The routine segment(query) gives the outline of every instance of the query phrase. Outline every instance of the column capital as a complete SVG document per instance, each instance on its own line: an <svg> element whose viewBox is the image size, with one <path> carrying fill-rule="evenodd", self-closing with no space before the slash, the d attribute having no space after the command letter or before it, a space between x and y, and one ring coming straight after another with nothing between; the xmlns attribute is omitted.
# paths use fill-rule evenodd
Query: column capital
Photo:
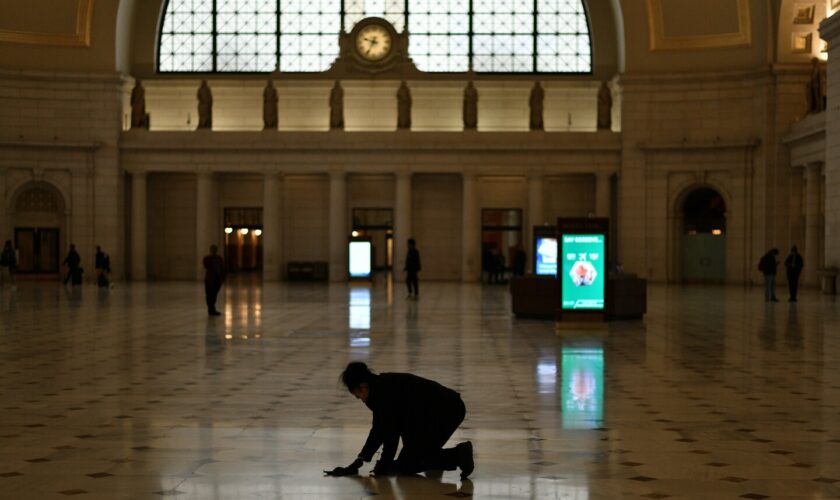
<svg viewBox="0 0 840 500"><path fill-rule="evenodd" d="M285 174L282 172L271 170L269 171L265 171L264 170L263 175L265 178L281 180L284 178Z"/></svg>
<svg viewBox="0 0 840 500"><path fill-rule="evenodd" d="M134 178L141 177L145 177L148 173L145 169L137 168L127 168L129 169L124 169L125 172L129 174Z"/></svg>
<svg viewBox="0 0 840 500"><path fill-rule="evenodd" d="M214 173L212 170L205 168L201 168L203 169L197 169L195 173L200 178L208 178L213 177Z"/></svg>
<svg viewBox="0 0 840 500"><path fill-rule="evenodd" d="M830 42L835 39L840 35L840 16L833 15L820 22L819 28L820 38L829 41L829 51L837 45Z"/></svg>
<svg viewBox="0 0 840 500"><path fill-rule="evenodd" d="M409 170L399 170L395 172L395 177L399 179L411 179L413 176L413 172Z"/></svg>
<svg viewBox="0 0 840 500"><path fill-rule="evenodd" d="M822 172L825 163L822 161L813 161L815 162L810 162L805 165L806 169L811 171L815 171Z"/></svg>

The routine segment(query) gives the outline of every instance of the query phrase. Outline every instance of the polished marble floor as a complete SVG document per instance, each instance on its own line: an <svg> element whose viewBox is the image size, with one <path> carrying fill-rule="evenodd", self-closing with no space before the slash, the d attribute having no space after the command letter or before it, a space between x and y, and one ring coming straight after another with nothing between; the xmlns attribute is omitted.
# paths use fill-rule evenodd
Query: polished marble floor
<svg viewBox="0 0 840 500"><path fill-rule="evenodd" d="M556 333L553 322L512 318L506 287L424 283L420 301L406 300L402 288L387 284L230 284L219 298L224 317L206 317L201 287L191 283L120 284L108 292L89 287L73 291L49 283L24 283L0 289L0 498L162 498L237 499L450 498L454 497L599 499L626 498L840 498L840 308L833 298L806 290L798 304L764 304L760 288L651 286L648 314L643 321L613 323L607 331ZM452 440L471 439L476 446L476 469L470 481L460 482L456 471L437 477L367 477L325 478L321 470L352 462L366 437L371 413L338 385L338 374L349 360L363 360L379 371L410 371L459 389L469 409L464 425Z"/></svg>

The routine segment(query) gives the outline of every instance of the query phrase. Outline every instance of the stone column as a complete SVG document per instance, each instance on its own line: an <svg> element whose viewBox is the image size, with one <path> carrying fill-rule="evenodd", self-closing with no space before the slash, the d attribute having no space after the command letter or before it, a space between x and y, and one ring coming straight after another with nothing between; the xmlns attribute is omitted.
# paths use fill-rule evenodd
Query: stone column
<svg viewBox="0 0 840 500"><path fill-rule="evenodd" d="M202 171L197 174L196 221L196 277L199 281L204 279L203 257L209 254L209 246L214 240L210 223L212 214L212 190L213 182L212 173L207 171ZM223 249L220 248L218 253L223 254Z"/></svg>
<svg viewBox="0 0 840 500"><path fill-rule="evenodd" d="M345 281L347 277L347 263L346 252L348 237L347 227L346 186L346 172L330 171L330 197L329 220L329 271L330 281Z"/></svg>
<svg viewBox="0 0 840 500"><path fill-rule="evenodd" d="M147 279L147 181L145 172L132 172L131 235L131 281L142 281Z"/></svg>
<svg viewBox="0 0 840 500"><path fill-rule="evenodd" d="M611 173L605 172L598 172L596 175L596 200L595 215L598 217L608 218L610 214L610 203L611 199L610 194L610 185Z"/></svg>
<svg viewBox="0 0 840 500"><path fill-rule="evenodd" d="M266 174L264 178L263 208L262 223L263 271L263 278L264 282L279 281L283 275L282 262L282 245L281 200L282 178L281 174L274 172Z"/></svg>
<svg viewBox="0 0 840 500"><path fill-rule="evenodd" d="M824 209L825 213L824 230L824 266L829 267L840 267L840 15L834 14L820 23L819 32L822 39L828 42L828 48L826 90L827 104L825 114L825 164L824 168L825 180L825 194Z"/></svg>
<svg viewBox="0 0 840 500"><path fill-rule="evenodd" d="M401 171L396 174L395 199L393 245L394 250L393 259L393 275L396 280L403 281L405 277L403 271L405 257L407 253L407 240L413 236L412 231L412 174L409 172Z"/></svg>
<svg viewBox="0 0 840 500"><path fill-rule="evenodd" d="M805 251L803 256L805 264L803 271L803 284L810 286L818 286L819 277L817 271L822 266L819 261L820 249L820 235L822 230L821 211L822 162L810 163L805 169L806 194L805 199Z"/></svg>
<svg viewBox="0 0 840 500"><path fill-rule="evenodd" d="M481 230L479 218L479 210L477 196L476 175L471 173L463 173L462 178L462 282L479 282L481 269L480 264L480 246Z"/></svg>

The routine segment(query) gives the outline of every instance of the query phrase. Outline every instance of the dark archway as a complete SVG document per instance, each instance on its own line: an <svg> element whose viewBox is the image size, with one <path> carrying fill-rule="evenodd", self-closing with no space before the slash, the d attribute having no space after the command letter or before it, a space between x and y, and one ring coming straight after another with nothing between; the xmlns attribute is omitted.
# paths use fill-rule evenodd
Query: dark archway
<svg viewBox="0 0 840 500"><path fill-rule="evenodd" d="M710 187L700 187L691 191L685 198L682 208L682 277L684 282L693 283L724 283L726 279L726 202L720 193Z"/></svg>

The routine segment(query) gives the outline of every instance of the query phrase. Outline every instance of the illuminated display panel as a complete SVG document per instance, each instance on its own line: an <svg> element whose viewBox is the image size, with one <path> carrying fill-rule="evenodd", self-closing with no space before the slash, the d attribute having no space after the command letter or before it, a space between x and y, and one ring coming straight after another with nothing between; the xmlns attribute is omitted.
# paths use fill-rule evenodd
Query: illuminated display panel
<svg viewBox="0 0 840 500"><path fill-rule="evenodd" d="M351 278L370 278L372 270L372 245L370 241L351 241L349 244L349 273Z"/></svg>
<svg viewBox="0 0 840 500"><path fill-rule="evenodd" d="M553 276L557 274L557 239L548 237L537 238L535 257L535 274L540 275L549 275Z"/></svg>
<svg viewBox="0 0 840 500"><path fill-rule="evenodd" d="M563 234L559 257L562 264L558 277L561 281L562 300L562 310L604 310L606 283L607 278L605 256L605 242L606 238L604 234Z"/></svg>

